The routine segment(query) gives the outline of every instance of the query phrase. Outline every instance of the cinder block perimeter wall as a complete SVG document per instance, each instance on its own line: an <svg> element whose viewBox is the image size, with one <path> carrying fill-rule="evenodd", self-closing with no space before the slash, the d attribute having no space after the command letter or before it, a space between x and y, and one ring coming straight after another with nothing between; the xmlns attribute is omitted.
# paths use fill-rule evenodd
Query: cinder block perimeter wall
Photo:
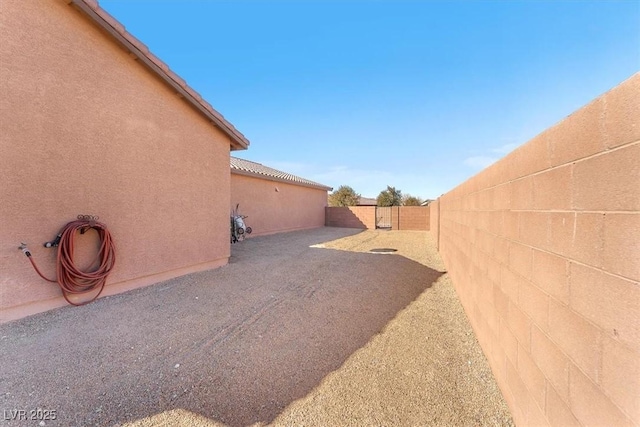
<svg viewBox="0 0 640 427"><path fill-rule="evenodd" d="M403 230L413 230L424 231L429 230L430 211L429 208L421 206L400 206L394 208L392 215L394 225L395 225L394 229Z"/></svg>
<svg viewBox="0 0 640 427"><path fill-rule="evenodd" d="M326 207L325 226L370 229L376 229L376 206L352 206L350 207ZM430 218L430 208L419 206L393 206L391 213L391 225L393 230L410 230L425 231L429 230Z"/></svg>
<svg viewBox="0 0 640 427"><path fill-rule="evenodd" d="M332 227L360 228L365 229L376 229L375 206L351 206L349 207L327 207L325 211L325 225Z"/></svg>
<svg viewBox="0 0 640 427"><path fill-rule="evenodd" d="M640 425L640 73L629 79L448 193L431 205L432 231L462 303L518 425Z"/></svg>

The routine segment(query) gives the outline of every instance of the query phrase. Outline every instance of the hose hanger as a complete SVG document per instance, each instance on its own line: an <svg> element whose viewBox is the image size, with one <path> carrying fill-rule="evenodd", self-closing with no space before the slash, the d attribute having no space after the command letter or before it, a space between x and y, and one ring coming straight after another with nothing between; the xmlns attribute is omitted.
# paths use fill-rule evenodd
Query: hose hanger
<svg viewBox="0 0 640 427"><path fill-rule="evenodd" d="M58 284L66 301L71 305L78 306L90 303L97 299L103 291L107 278L115 263L115 248L110 234L105 224L98 222L98 216L88 215L78 215L76 220L70 222L63 227L54 240L43 244L47 248L57 247L56 276L55 280L47 278L38 268L26 244L22 243L19 248L28 258L37 274L45 280ZM74 244L76 232L83 234L92 229L97 231L100 241L99 249L92 266L97 265L96 269L91 271L82 271L75 265L74 258L75 249ZM80 294L90 292L99 288L98 293L89 300L81 303L72 302L68 296L72 294Z"/></svg>

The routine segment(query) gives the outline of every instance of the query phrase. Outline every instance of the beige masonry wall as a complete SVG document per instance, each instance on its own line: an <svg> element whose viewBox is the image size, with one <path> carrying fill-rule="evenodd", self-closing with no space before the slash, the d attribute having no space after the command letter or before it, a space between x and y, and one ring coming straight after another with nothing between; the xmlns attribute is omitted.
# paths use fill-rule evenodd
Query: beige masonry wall
<svg viewBox="0 0 640 427"><path fill-rule="evenodd" d="M349 207L327 207L325 224L328 226L337 227L376 229L376 206L351 206ZM391 226L392 230L415 230L422 231L429 230L430 218L430 209L427 207L415 206L393 206L391 209Z"/></svg>
<svg viewBox="0 0 640 427"><path fill-rule="evenodd" d="M3 0L0 4L0 204L0 322L65 304L57 285L46 282L36 275L26 257L17 249L20 242L27 242L44 274L54 278L54 250L42 248L42 244L52 239L62 226L80 214L95 214L108 226L116 245L117 262L108 282L106 295L190 272L223 265L229 257L229 139L81 14L63 1L41 0ZM88 245L93 243L89 233L83 237Z"/></svg>
<svg viewBox="0 0 640 427"><path fill-rule="evenodd" d="M324 214L327 203L327 191L325 190L239 174L231 171L231 207L235 207L239 202L239 213L249 216L244 222L253 229L252 236L256 236L324 226L325 220Z"/></svg>
<svg viewBox="0 0 640 427"><path fill-rule="evenodd" d="M392 208L392 223L393 229L404 230L413 230L422 231L429 230L430 226L430 210L428 207L418 206L398 206Z"/></svg>
<svg viewBox="0 0 640 427"><path fill-rule="evenodd" d="M375 229L376 225L375 206L351 206L347 207L326 207L326 226L335 227L370 229Z"/></svg>
<svg viewBox="0 0 640 427"><path fill-rule="evenodd" d="M438 223L440 250L468 316L518 425L640 425L640 75L637 74L440 198L438 204L431 204L432 224Z"/></svg>
<svg viewBox="0 0 640 427"><path fill-rule="evenodd" d="M429 217L430 227L429 229L437 248L439 249L440 228L439 217L439 209L440 203L439 199L431 202L428 207L429 207L430 215Z"/></svg>

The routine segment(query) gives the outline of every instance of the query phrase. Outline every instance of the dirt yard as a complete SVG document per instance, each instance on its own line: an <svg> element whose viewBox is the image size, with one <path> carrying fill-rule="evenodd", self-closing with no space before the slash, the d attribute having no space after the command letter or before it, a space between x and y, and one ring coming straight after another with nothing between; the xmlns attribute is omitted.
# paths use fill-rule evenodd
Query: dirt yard
<svg viewBox="0 0 640 427"><path fill-rule="evenodd" d="M349 229L323 228L249 239L233 246L230 264L220 269L189 275L76 308L66 307L0 326L0 404L6 425L84 425L181 426L305 425L312 426L381 425L512 425L511 418L428 233L404 231L364 231ZM37 408L55 412L56 420L30 420ZM396 248L395 254L372 254L371 248ZM15 410L26 411L27 420L10 420Z"/></svg>

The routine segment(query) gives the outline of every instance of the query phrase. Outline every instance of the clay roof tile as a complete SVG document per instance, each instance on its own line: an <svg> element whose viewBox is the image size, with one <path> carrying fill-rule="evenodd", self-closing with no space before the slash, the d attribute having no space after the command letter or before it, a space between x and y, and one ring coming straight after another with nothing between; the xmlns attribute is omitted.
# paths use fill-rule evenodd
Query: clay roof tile
<svg viewBox="0 0 640 427"><path fill-rule="evenodd" d="M258 163L234 157L230 157L230 161L231 171L233 172L260 177L283 182L330 191L332 190L332 188L316 182L291 174L268 167Z"/></svg>

